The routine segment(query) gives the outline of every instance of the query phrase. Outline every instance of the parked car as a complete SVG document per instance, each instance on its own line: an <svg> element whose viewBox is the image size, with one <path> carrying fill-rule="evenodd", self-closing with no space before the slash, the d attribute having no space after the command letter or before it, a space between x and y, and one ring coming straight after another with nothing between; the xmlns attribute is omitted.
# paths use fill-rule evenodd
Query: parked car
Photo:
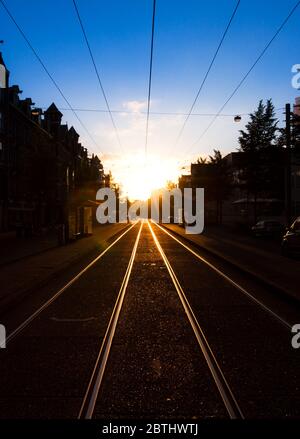
<svg viewBox="0 0 300 439"><path fill-rule="evenodd" d="M254 235L254 236L261 237L273 237L282 235L284 231L284 227L279 221L271 220L261 220L254 225L251 230Z"/></svg>
<svg viewBox="0 0 300 439"><path fill-rule="evenodd" d="M282 253L284 255L288 256L292 254L300 254L300 217L298 217L289 228L287 228L286 232L283 237L281 245Z"/></svg>

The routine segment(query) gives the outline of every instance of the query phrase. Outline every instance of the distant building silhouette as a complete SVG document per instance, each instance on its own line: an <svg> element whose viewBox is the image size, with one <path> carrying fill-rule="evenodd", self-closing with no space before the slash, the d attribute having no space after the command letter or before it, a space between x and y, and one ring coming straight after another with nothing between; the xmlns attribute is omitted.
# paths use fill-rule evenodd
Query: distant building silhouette
<svg viewBox="0 0 300 439"><path fill-rule="evenodd" d="M250 157L244 152L231 152L222 158L222 162L228 176L228 181L223 183L229 187L218 187L219 184L216 178L214 169L210 162L205 162L191 163L191 171L190 175L182 175L179 179L179 188L192 187L192 188L203 187L205 191L205 223L217 223L217 222L230 225L248 225L254 223L254 204L253 195L249 194L244 179L244 167ZM259 194L259 198L256 200L257 206L258 216L262 218L274 217L279 218L283 218L284 212L284 150L279 149L276 153L273 151L268 154L270 167L274 168L274 173L278 181L278 185L270 188L269 186ZM222 215L221 222L218 216L216 201L216 196L220 190L223 192L221 199L222 205Z"/></svg>
<svg viewBox="0 0 300 439"><path fill-rule="evenodd" d="M105 178L102 164L97 156L89 157L87 149L83 147L79 141L79 135L74 128L61 123L63 115L53 102L44 113L41 108L36 108L30 98L21 99L19 94L23 93L17 85L9 86L9 73L0 52L0 231L16 229L29 234L36 229L47 226L59 224L63 225L67 237L70 236L69 229L70 222L69 217L77 216L76 212L88 199L93 198L96 190L105 185Z"/></svg>

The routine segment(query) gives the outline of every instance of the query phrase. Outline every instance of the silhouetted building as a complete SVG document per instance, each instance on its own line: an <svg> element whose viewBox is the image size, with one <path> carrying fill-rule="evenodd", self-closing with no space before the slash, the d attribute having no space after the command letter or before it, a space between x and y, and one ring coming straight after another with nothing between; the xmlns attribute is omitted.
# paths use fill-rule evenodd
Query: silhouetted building
<svg viewBox="0 0 300 439"><path fill-rule="evenodd" d="M244 152L233 152L223 157L222 162L219 166L219 169L211 163L191 163L191 174L181 176L179 180L179 187L204 188L205 194L205 223L221 223L233 225L250 225L257 219L270 217L279 219L284 221L284 156L285 158L284 149L278 148L277 150L273 150L266 152L265 162L261 164L259 162L258 167L268 168L266 175L266 185L261 188L258 195L255 199L253 194L249 191L245 177L245 168L249 160L249 156ZM299 167L293 166L292 185L293 183L292 199L295 206L293 213L296 214L299 210L299 202L296 201L299 191L300 181L297 177ZM272 177L271 185L267 179L268 175ZM296 153L293 156L295 164ZM267 160L268 166L265 165Z"/></svg>
<svg viewBox="0 0 300 439"><path fill-rule="evenodd" d="M97 156L88 157L87 149L83 147L79 141L79 136L74 128L61 123L63 116L53 102L44 113L40 108L35 108L31 98L20 99L22 92L17 85L9 86L9 74L0 52L0 231L17 229L29 234L34 230L45 226L62 224L68 237L69 219L70 212L84 204L86 197L95 197L95 191L104 185L103 165Z"/></svg>
<svg viewBox="0 0 300 439"><path fill-rule="evenodd" d="M214 168L210 164L206 163L191 163L191 186L193 189L198 188L204 188L204 208L205 224L213 223L217 222L217 212L215 199L212 188L217 184L215 181Z"/></svg>

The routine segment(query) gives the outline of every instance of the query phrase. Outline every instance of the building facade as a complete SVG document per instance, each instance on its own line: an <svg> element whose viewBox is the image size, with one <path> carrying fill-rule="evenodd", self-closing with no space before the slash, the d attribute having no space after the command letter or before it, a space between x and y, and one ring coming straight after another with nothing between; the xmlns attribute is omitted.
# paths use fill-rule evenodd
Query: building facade
<svg viewBox="0 0 300 439"><path fill-rule="evenodd" d="M87 149L83 147L79 140L79 135L74 128L62 123L62 114L53 102L46 111L36 107L30 98L21 99L22 92L18 86L9 84L9 73L0 52L0 231L16 230L25 234L30 234L44 227L62 225L67 237L69 234L70 216L74 216L74 211L81 207L90 197L94 198L95 191L105 184L102 164L97 156L89 156Z"/></svg>

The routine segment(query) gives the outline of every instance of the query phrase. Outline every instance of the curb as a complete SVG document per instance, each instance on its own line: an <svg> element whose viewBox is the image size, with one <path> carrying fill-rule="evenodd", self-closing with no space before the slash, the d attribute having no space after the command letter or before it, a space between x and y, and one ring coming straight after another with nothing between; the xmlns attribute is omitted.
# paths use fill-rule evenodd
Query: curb
<svg viewBox="0 0 300 439"><path fill-rule="evenodd" d="M6 312L10 311L13 307L17 305L26 297L47 285L47 283L58 276L62 275L66 270L68 270L73 263L79 263L83 261L88 257L92 257L92 254L97 250L97 246L101 245L101 247L104 242L108 243L126 230L131 224L127 224L120 230L119 230L110 236L105 240L97 244L90 249L85 253L81 254L70 259L66 265L58 269L50 274L44 278L36 282L30 287L23 290L18 290L0 300L0 316L5 315Z"/></svg>
<svg viewBox="0 0 300 439"><path fill-rule="evenodd" d="M216 258L228 264L235 269L236 269L241 273L250 277L257 282L262 286L275 293L283 299L288 302L299 307L300 305L300 299L286 289L282 288L275 284L267 280L258 274L246 268L227 258L220 253L216 251L210 249L198 243L191 240L185 236L174 230L169 228L163 224L160 225L171 233L181 238L186 242L190 244Z"/></svg>

